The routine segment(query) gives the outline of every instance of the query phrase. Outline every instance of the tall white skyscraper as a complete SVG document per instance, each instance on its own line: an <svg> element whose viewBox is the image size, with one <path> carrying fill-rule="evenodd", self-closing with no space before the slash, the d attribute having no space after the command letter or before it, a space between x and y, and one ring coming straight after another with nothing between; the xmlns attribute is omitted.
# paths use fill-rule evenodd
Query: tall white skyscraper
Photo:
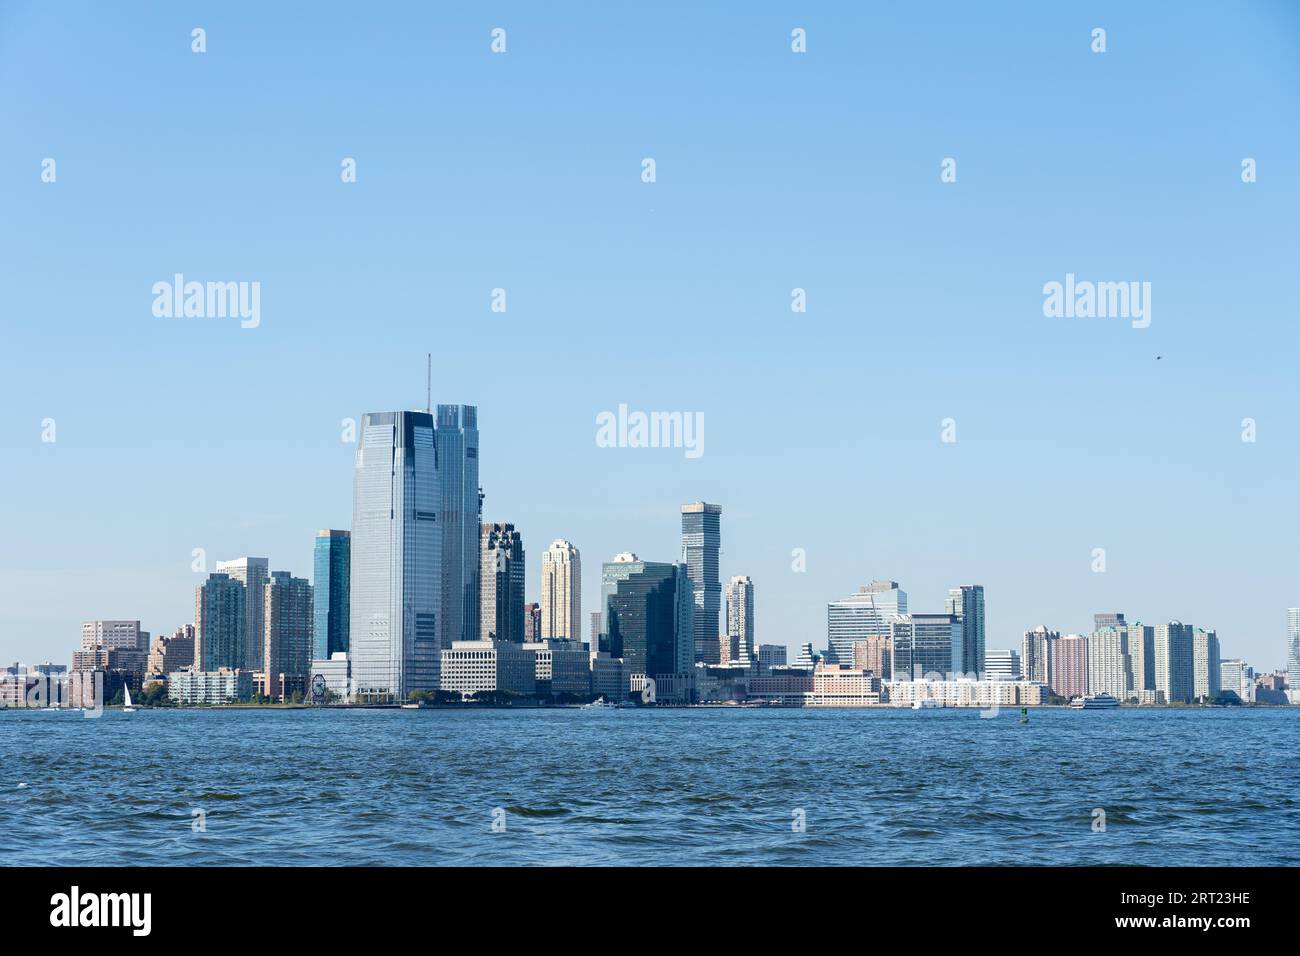
<svg viewBox="0 0 1300 956"><path fill-rule="evenodd" d="M1300 608L1289 608L1287 614L1287 628L1288 632L1287 655L1288 688L1292 690L1300 689Z"/></svg>
<svg viewBox="0 0 1300 956"><path fill-rule="evenodd" d="M263 669L264 661L263 633L264 629L264 588L269 576L269 559L254 557L243 557L233 560L216 562L216 572L226 574L246 587L245 604L246 622L244 630L244 641L243 668L257 672Z"/></svg>
<svg viewBox="0 0 1300 956"><path fill-rule="evenodd" d="M440 501L432 415L422 412L385 412L364 414L355 468L349 617L354 699L366 701L404 701L412 690L437 690L440 658L438 624L441 589L440 559L442 538L436 516Z"/></svg>
<svg viewBox="0 0 1300 956"><path fill-rule="evenodd" d="M853 647L854 641L873 636L890 636L892 620L908 613L907 594L901 590L897 582L876 580L860 588L858 592L848 598L828 604L828 662L852 667L854 658ZM952 667L948 664L944 669L945 674Z"/></svg>
<svg viewBox="0 0 1300 956"><path fill-rule="evenodd" d="M1215 631L1196 628L1193 633L1193 699L1198 700L1212 700L1218 698L1221 692L1220 655L1220 645Z"/></svg>
<svg viewBox="0 0 1300 956"><path fill-rule="evenodd" d="M1163 703L1192 702L1194 695L1194 674L1193 627L1177 622L1154 626L1154 666L1156 691Z"/></svg>
<svg viewBox="0 0 1300 956"><path fill-rule="evenodd" d="M754 596L753 583L750 576L732 576L727 587L726 596L727 635L729 643L729 659L732 663L749 664L754 659L755 651L754 616Z"/></svg>
<svg viewBox="0 0 1300 956"><path fill-rule="evenodd" d="M1128 628L1106 626L1098 629L1088 636L1087 655L1087 684L1089 692L1093 694L1106 693L1124 702L1132 695L1133 687L1132 662L1128 647Z"/></svg>
<svg viewBox="0 0 1300 956"><path fill-rule="evenodd" d="M579 550L566 540L556 539L541 556L541 638L579 642L583 640L581 614L581 562Z"/></svg>

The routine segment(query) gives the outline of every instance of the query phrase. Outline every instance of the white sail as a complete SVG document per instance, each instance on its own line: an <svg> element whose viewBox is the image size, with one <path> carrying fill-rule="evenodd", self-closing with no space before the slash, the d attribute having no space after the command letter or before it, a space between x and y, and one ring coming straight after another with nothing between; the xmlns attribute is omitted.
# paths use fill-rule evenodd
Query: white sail
<svg viewBox="0 0 1300 956"><path fill-rule="evenodd" d="M132 704L131 697L129 691L129 686L124 685L125 701L125 708L132 708Z"/></svg>

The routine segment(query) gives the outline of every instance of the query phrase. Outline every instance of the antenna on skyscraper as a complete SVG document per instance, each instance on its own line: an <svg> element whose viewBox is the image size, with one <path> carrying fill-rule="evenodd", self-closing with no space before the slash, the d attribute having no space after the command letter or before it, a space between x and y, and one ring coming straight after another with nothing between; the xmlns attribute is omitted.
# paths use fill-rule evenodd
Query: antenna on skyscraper
<svg viewBox="0 0 1300 956"><path fill-rule="evenodd" d="M426 379L427 383L426 400L426 412L431 414L431 353L427 353L427 375Z"/></svg>

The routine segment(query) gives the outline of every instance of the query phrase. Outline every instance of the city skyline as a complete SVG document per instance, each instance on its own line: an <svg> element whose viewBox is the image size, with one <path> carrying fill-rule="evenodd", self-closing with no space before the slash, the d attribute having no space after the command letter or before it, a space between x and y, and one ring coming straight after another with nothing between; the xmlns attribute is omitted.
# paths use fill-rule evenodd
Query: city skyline
<svg viewBox="0 0 1300 956"><path fill-rule="evenodd" d="M683 501L722 501L727 513L719 577L752 576L759 643L820 643L826 603L882 576L904 582L918 608L936 612L959 581L987 588L986 646L1012 648L1027 626L1082 632L1097 608L1122 607L1143 620L1198 620L1260 671L1286 667L1286 609L1300 604L1300 574L1287 543L1300 535L1288 481L1299 455L1287 304L1296 298L1297 123L1300 75L1291 46L1300 14L1290 5L1251 5L1233 16L1194 2L1173 19L1147 9L1105 11L1110 49L1094 55L1086 19L1050 7L992 19L976 9L811 11L807 54L790 52L791 14L737 19L672 3L657 9L652 30L615 11L559 26L540 11L512 11L510 53L493 57L475 11L382 11L356 25L341 6L321 5L309 29L277 12L210 11L207 54L190 53L188 15L4 8L2 24L25 38L0 61L8 148L0 162L9 340L3 363L6 543L0 574L0 623L10 658L56 658L84 617L140 617L157 634L189 621L193 557L256 554L304 575L317 529L350 527L351 490L334 478L356 452L343 423L370 408L426 408L425 356L433 352L435 397L473 404L485 426L481 475L490 517L513 521L527 543L570 539L587 555L582 592L598 594L600 562L626 549L665 560L680 552L674 514ZM1043 285L1071 276L1152 283L1151 325L1043 315ZM180 273L199 281L260 282L260 324L154 316L152 285ZM708 423L702 452L598 445L596 417L623 407L693 413ZM200 149L216 124L262 144L256 163ZM416 32L445 40L432 63L394 41ZM386 95L356 87L355 71L377 79ZM58 161L57 182L40 181L43 158ZM344 158L356 160L357 182L339 181ZM1258 161L1258 180L1242 182L1243 158ZM656 182L641 181L643 159L656 160Z"/></svg>

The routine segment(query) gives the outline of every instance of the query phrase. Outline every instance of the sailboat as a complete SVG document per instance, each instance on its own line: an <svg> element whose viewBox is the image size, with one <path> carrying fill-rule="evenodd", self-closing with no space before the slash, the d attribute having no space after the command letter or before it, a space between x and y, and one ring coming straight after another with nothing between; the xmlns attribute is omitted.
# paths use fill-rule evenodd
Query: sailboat
<svg viewBox="0 0 1300 956"><path fill-rule="evenodd" d="M135 712L136 708L133 706L129 690L129 686L124 685L125 701L123 709L123 712L128 713Z"/></svg>

